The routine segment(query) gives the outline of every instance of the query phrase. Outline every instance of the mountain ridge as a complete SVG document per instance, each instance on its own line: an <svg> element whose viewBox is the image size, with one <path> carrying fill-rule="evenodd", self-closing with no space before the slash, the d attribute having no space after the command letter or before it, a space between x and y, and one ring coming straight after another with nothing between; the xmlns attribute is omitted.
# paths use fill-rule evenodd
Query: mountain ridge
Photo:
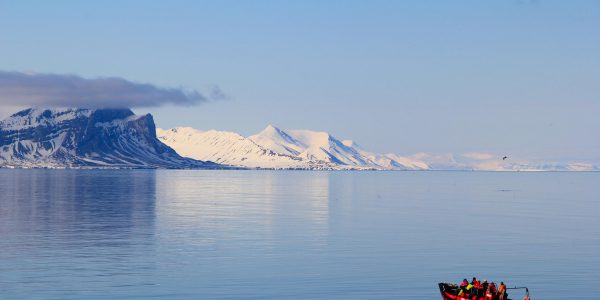
<svg viewBox="0 0 600 300"><path fill-rule="evenodd" d="M279 128L270 124L258 133L247 137L234 133L237 138L273 155L266 161L258 155L245 155L241 149L236 149L228 140L227 135L232 133L215 130L201 131L188 127L178 127L166 130L159 129L159 139L182 155L198 159L210 158L220 163L249 168L287 169L346 170L452 170L475 171L600 171L599 166L583 163L535 163L519 160L503 160L501 156L488 153L443 154L439 155L420 153L406 156L393 153L378 153L367 150L361 145L350 139L339 140L328 132L302 129L287 130ZM279 157L294 158L293 164L285 161L275 161ZM234 148L224 148L214 147L215 143L225 143ZM185 137L180 134L181 128L191 130ZM207 132L212 132L213 136L207 138ZM194 148L188 144L194 144Z"/></svg>
<svg viewBox="0 0 600 300"><path fill-rule="evenodd" d="M0 122L0 166L9 167L80 168L84 167L107 168L216 168L217 164L182 157L169 147L158 140L156 136L156 128L152 115L135 115L130 109L92 109L70 108L59 109L31 108L13 114Z"/></svg>
<svg viewBox="0 0 600 300"><path fill-rule="evenodd" d="M299 168L301 163L299 159L267 149L257 144L253 141L233 132L221 131L214 130L202 131L189 127L179 127L168 130L157 129L158 138L164 143L169 145L181 155L202 160L208 160L223 164L246 167L255 168L267 166L267 168ZM226 158L218 154L226 150L229 154ZM247 162L248 158L255 159Z"/></svg>
<svg viewBox="0 0 600 300"><path fill-rule="evenodd" d="M156 128L152 114L136 115L129 109L96 109L64 108L58 109L30 108L19 111L0 121L0 167L39 168L171 168L178 169L191 168L195 169L210 168L291 169L316 170L458 170L481 171L600 171L600 166L581 162L558 163L554 162L534 163L488 153L442 154L417 153L412 155L400 155L396 153L379 153L371 151L350 139L339 139L327 132L302 129L283 129L270 125L258 133L246 137L234 132L213 130L203 131L187 127L179 127L167 130Z"/></svg>
<svg viewBox="0 0 600 300"><path fill-rule="evenodd" d="M392 163L388 165L382 165L362 154L359 150L347 145L327 132L306 130L284 130L269 124L265 129L258 133L247 137L235 133L235 139L254 146L255 152L251 153L235 147L236 141L231 140L231 132L210 130L203 131L187 127L178 127L166 130L158 129L159 139L182 155L198 159L212 158L215 162L251 168L294 169L337 170L422 170L427 169L427 165L421 161L409 166L404 163L389 159ZM218 144L227 145L227 147L214 147ZM257 148L264 152L259 153Z"/></svg>

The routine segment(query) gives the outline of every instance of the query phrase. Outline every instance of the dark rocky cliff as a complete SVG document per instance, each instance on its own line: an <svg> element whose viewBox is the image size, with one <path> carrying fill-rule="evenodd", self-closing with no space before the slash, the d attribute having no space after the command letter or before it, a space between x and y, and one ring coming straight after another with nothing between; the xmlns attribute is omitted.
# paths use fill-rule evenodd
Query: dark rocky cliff
<svg viewBox="0 0 600 300"><path fill-rule="evenodd" d="M130 109L25 109L0 122L0 166L31 167L112 167L135 168L215 168L220 166L210 162L205 162L182 157L157 139L155 124L151 115L136 116Z"/></svg>

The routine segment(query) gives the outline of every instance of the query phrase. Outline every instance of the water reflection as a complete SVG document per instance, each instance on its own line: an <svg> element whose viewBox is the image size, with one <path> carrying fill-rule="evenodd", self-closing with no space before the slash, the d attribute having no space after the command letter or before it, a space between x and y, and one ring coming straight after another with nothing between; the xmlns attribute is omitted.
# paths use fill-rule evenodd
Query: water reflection
<svg viewBox="0 0 600 300"><path fill-rule="evenodd" d="M252 172L246 171L236 172L208 171L204 172L182 171L158 171L158 188L157 221L159 230L180 232L181 234L162 236L172 241L177 239L184 243L214 243L218 240L228 241L250 234L263 236L262 242L269 244L276 235L288 235L300 230L306 231L306 224L311 226L311 234L317 239L326 237L328 232L329 200L329 174L324 172L316 172L307 177L305 172Z"/></svg>
<svg viewBox="0 0 600 300"><path fill-rule="evenodd" d="M153 262L135 259L135 255L148 255L147 251L153 242L156 197L155 192L156 180L154 171L52 170L0 170L0 224L0 273L12 275L0 277L0 284L3 289L3 295L21 295L22 289L52 289L55 296L67 292L75 292L84 287L109 287L118 283L113 280L122 278L121 284L146 282L143 277L129 277L133 273L142 273L154 268ZM79 275L74 279L70 273Z"/></svg>
<svg viewBox="0 0 600 300"><path fill-rule="evenodd" d="M2 197L0 208L4 225L0 230L0 234L33 233L40 233L40 231L51 231L56 234L63 234L68 238L74 231L108 235L140 233L134 231L140 230L150 234L154 220L155 194L155 173L151 171L145 172L120 171L111 173L106 171L40 170L0 170L0 193Z"/></svg>

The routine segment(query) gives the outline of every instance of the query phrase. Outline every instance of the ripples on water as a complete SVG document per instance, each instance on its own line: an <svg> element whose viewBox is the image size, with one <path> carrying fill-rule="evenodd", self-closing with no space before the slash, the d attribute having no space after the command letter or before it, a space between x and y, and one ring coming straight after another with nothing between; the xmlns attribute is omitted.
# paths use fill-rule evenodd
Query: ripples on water
<svg viewBox="0 0 600 300"><path fill-rule="evenodd" d="M240 299L440 299L436 284L440 281L458 281L465 277L475 276L531 287L534 299L598 299L595 287L600 278L600 173L372 172L235 171L99 170L0 170L0 298L71 299L93 298Z"/></svg>

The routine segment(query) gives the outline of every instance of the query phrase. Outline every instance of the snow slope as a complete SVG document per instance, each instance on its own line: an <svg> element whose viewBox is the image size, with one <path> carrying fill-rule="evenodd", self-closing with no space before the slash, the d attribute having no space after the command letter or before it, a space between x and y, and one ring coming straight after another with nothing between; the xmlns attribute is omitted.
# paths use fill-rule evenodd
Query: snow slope
<svg viewBox="0 0 600 300"><path fill-rule="evenodd" d="M179 127L168 130L157 129L157 133L160 140L174 149L183 156L201 160L207 160L222 164L255 168L301 168L306 164L303 160L292 155L278 153L260 146L253 141L236 133L216 130L202 131L187 127Z"/></svg>
<svg viewBox="0 0 600 300"><path fill-rule="evenodd" d="M599 170L598 166L584 163L534 163L510 158L503 160L503 155L486 153L444 154L436 154L418 153L407 157L393 153L382 154L370 151L351 140L340 140L326 132L306 130L286 130L270 125L259 133L246 137L236 133L212 130L202 131L187 127L182 127L166 130L157 129L160 140L174 149L181 155L201 160L209 160L222 164L252 168L288 169L363 170L463 170L486 171L595 171Z"/></svg>
<svg viewBox="0 0 600 300"><path fill-rule="evenodd" d="M249 137L249 139L262 146L277 152L295 156L308 161L323 162L338 165L342 165L360 167L370 167L374 165L367 161L354 149L345 145L328 133L306 130L289 130L285 131L271 125L269 125L264 130L257 134Z"/></svg>
<svg viewBox="0 0 600 300"><path fill-rule="evenodd" d="M343 142L346 146L354 148L358 153L372 162L372 164L379 166L380 168L394 170L426 170L430 168L428 164L421 160L400 155L391 153L385 154L380 154L368 151L353 141L351 140L344 140Z"/></svg>
<svg viewBox="0 0 600 300"><path fill-rule="evenodd" d="M285 130L269 125L261 132L246 138L236 133L211 130L204 131L183 127L166 130L157 129L159 139L184 156L202 160L209 160L224 164L254 168L299 169L365 169L416 170L427 169L427 165L419 161L408 161L411 159L398 157L404 159L400 161L366 151L360 148L345 144L328 133L306 130Z"/></svg>

